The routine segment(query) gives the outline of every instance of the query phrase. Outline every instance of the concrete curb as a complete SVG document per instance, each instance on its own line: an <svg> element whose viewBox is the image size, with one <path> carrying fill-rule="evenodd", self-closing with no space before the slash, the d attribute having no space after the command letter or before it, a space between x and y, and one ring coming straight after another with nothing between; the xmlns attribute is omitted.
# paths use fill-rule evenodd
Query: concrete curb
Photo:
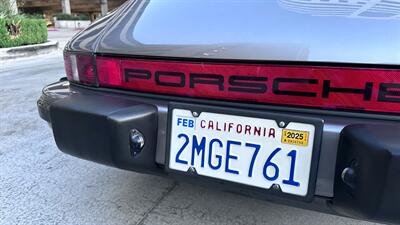
<svg viewBox="0 0 400 225"><path fill-rule="evenodd" d="M24 57L29 57L29 56L45 54L55 51L58 49L58 44L60 44L56 41L48 40L47 42L40 44L21 46L17 47L5 48L0 48L0 60L6 60L19 58Z"/></svg>

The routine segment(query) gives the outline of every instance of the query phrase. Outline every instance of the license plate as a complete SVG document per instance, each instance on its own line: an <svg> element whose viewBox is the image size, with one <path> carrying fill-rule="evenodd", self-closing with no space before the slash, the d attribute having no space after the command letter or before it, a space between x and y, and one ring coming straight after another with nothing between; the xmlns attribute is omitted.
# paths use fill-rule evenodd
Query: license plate
<svg viewBox="0 0 400 225"><path fill-rule="evenodd" d="M312 124L289 121L284 122L266 118L243 116L204 111L200 112L194 112L185 109L173 108L170 124L169 168L178 171L195 173L199 175L220 179L265 189L278 188L284 193L305 197L308 193L313 154L313 149L316 127Z"/></svg>

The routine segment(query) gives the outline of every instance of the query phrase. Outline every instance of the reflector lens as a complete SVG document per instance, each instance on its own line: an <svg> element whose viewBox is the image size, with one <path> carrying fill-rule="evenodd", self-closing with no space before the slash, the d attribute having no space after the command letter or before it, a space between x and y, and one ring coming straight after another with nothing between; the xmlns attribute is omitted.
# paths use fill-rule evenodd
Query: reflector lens
<svg viewBox="0 0 400 225"><path fill-rule="evenodd" d="M79 81L79 78L73 73L77 74L76 71L76 60L75 56L70 54L64 53L64 63L67 77L69 81ZM73 63L72 61L74 61L74 66L72 65ZM73 69L74 68L74 71Z"/></svg>
<svg viewBox="0 0 400 225"><path fill-rule="evenodd" d="M64 60L65 68L68 80L90 85L97 85L97 81L96 76L94 69L94 67L95 69L93 56L89 55L80 55L65 53L64 56Z"/></svg>
<svg viewBox="0 0 400 225"><path fill-rule="evenodd" d="M315 107L325 109L366 111L377 112L400 113L400 70L389 69L359 68L323 67L309 66L291 66L252 64L200 63L192 62L166 61L97 57L96 60L98 76L100 86L132 90L143 92L165 94L201 98L246 102L252 102L283 105Z"/></svg>

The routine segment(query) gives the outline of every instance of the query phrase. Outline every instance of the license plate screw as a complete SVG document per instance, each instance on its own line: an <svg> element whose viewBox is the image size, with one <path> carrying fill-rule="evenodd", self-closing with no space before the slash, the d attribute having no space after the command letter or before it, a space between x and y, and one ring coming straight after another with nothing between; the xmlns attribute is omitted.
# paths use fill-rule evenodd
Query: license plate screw
<svg viewBox="0 0 400 225"><path fill-rule="evenodd" d="M192 115L195 117L198 117L199 115L199 113L194 111L193 113L192 111Z"/></svg>
<svg viewBox="0 0 400 225"><path fill-rule="evenodd" d="M281 192L281 188L280 188L279 184L274 184L271 186L271 190L279 192Z"/></svg>
<svg viewBox="0 0 400 225"><path fill-rule="evenodd" d="M280 124L278 124L280 128L281 128L285 127L286 123L282 121L280 122L278 123Z"/></svg>
<svg viewBox="0 0 400 225"><path fill-rule="evenodd" d="M195 168L193 167L189 167L187 171L187 173L193 174L197 174L197 172Z"/></svg>

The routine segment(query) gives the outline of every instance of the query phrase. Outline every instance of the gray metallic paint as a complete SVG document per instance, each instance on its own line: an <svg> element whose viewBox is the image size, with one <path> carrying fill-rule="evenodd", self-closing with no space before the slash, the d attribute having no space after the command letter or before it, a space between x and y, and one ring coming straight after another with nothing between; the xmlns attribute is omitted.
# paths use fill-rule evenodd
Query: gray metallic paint
<svg viewBox="0 0 400 225"><path fill-rule="evenodd" d="M115 11L80 33L71 41L67 49L74 51L85 51L106 54L114 54L134 56L149 56L205 59L294 61L299 62L325 62L400 65L400 0L394 0L269 0L248 0L244 1L226 0L131 0Z"/></svg>

